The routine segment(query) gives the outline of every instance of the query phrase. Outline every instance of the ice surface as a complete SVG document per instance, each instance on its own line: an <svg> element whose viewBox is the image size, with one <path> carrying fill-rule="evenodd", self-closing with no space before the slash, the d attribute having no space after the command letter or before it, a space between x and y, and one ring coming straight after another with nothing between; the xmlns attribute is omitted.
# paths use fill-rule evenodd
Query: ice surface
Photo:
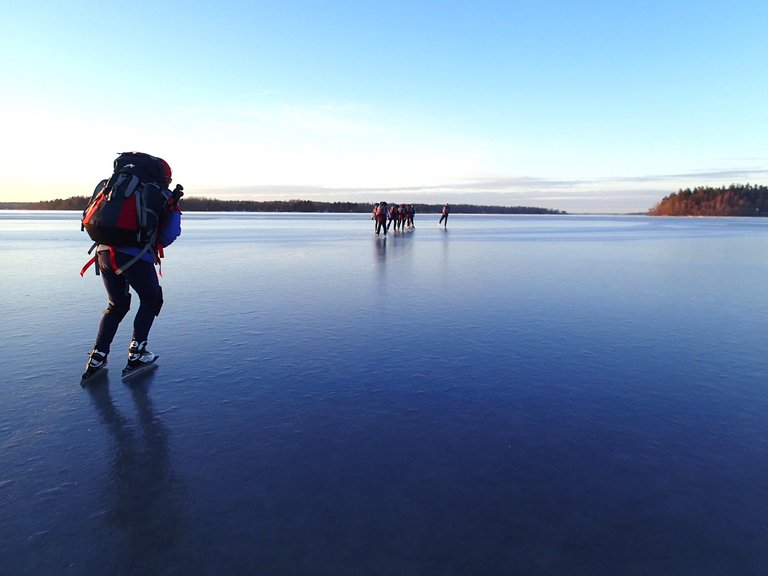
<svg viewBox="0 0 768 576"><path fill-rule="evenodd" d="M416 231L377 239L367 215L185 214L183 235L167 252L163 266L164 308L151 333L150 348L161 356L157 369L127 385L120 381L132 312L117 335L106 380L84 390L78 383L106 300L99 277L78 275L89 245L75 213L0 212L0 316L0 574L332 574L762 574L768 562L768 394L766 388L768 327L768 222L761 219L660 219L608 216L451 216L447 231L437 228L437 215L416 214Z"/></svg>

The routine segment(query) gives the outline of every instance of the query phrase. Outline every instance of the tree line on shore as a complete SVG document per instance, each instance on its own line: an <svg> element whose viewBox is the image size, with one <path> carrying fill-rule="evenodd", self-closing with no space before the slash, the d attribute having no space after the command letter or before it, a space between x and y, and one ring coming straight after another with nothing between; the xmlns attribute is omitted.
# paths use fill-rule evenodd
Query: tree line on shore
<svg viewBox="0 0 768 576"><path fill-rule="evenodd" d="M768 216L768 186L745 184L732 184L726 187L701 187L681 189L676 193L667 196L649 211L649 215L656 216Z"/></svg>
<svg viewBox="0 0 768 576"><path fill-rule="evenodd" d="M355 213L370 213L374 203L358 202L328 202L308 200L282 200L262 201L240 200L222 200L211 198L185 196L180 203L182 210L191 211L225 212L229 211L246 212L296 212ZM44 210L84 210L91 198L86 196L76 196L63 199L29 202L0 203L0 208L9 209ZM463 204L451 204L451 213L494 214L566 214L562 211L542 208L518 206L514 207ZM443 205L419 203L413 203L417 213L440 213Z"/></svg>

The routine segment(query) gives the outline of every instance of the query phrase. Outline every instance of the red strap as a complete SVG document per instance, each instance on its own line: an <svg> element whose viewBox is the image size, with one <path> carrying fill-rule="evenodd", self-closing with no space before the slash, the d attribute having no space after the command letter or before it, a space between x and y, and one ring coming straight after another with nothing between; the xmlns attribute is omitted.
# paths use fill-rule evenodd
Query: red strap
<svg viewBox="0 0 768 576"><path fill-rule="evenodd" d="M113 270L117 271L118 267L116 263L116 257L115 255L116 253L113 247L109 247L110 261L111 266Z"/></svg>
<svg viewBox="0 0 768 576"><path fill-rule="evenodd" d="M82 277L88 268L95 263L97 259L97 255L94 255L84 266L81 270L80 273L81 277Z"/></svg>
<svg viewBox="0 0 768 576"><path fill-rule="evenodd" d="M157 241L155 254L156 256L156 263L158 266L158 273L160 277L163 277L162 268L162 258L164 258L164 253L162 244Z"/></svg>

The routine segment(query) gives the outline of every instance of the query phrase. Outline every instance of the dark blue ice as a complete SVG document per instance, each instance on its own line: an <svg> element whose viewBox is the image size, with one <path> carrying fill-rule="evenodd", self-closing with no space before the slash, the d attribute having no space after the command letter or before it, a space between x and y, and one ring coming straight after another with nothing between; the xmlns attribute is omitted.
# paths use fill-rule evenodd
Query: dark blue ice
<svg viewBox="0 0 768 576"><path fill-rule="evenodd" d="M83 389L78 382L106 300L98 277L78 275L89 245L75 213L1 212L0 225L0 574L15 575L296 575L540 574L545 575L764 575L768 561L768 225L765 219L658 219L610 216L451 216L447 231L437 228L437 215L416 214L416 231L377 240L367 215L185 214L183 235L167 252L162 281L166 302L151 334L150 348L161 356L157 370L128 385L119 379L130 334L130 315L117 335L106 380Z"/></svg>

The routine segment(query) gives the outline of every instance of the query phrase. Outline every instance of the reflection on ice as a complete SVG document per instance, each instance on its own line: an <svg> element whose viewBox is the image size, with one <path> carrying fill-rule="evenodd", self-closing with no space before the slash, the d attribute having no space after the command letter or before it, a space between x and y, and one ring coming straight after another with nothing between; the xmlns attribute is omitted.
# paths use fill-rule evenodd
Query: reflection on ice
<svg viewBox="0 0 768 576"><path fill-rule="evenodd" d="M163 573L172 569L178 571L186 558L181 546L185 535L182 514L183 491L181 483L174 475L168 448L167 430L156 416L148 393L153 374L149 372L141 381L131 385L130 394L135 409L136 425L124 416L113 402L108 384L102 381L86 387L105 429L113 441L108 485L103 486L104 495L103 514L98 514L99 522L94 528L93 542L103 544L102 534L116 533L120 543L119 547L107 546L103 553L117 571L130 566L130 573Z"/></svg>

